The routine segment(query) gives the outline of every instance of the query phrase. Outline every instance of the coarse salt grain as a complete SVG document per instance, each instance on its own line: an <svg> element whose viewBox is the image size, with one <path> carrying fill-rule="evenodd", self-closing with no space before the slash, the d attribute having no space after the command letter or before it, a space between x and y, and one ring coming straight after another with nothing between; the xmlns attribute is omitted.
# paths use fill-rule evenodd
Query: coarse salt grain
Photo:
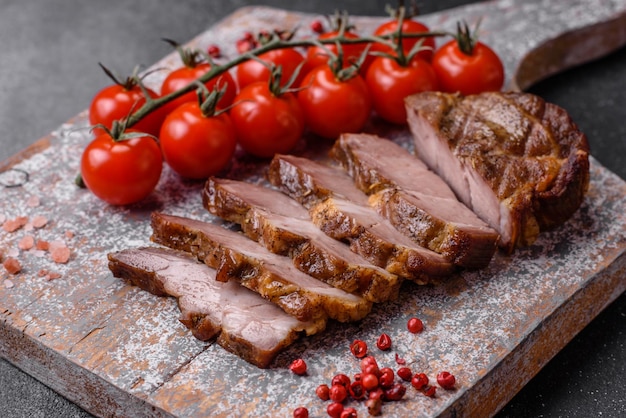
<svg viewBox="0 0 626 418"><path fill-rule="evenodd" d="M36 249L38 250L47 251L49 248L49 242L48 242L44 240L38 240L36 243Z"/></svg>
<svg viewBox="0 0 626 418"><path fill-rule="evenodd" d="M49 281L57 279L61 277L61 274L57 272L49 272L45 277L46 280Z"/></svg>
<svg viewBox="0 0 626 418"><path fill-rule="evenodd" d="M9 219L3 222L2 228L7 232L14 232L26 225L28 221L28 217L22 216L13 219Z"/></svg>
<svg viewBox="0 0 626 418"><path fill-rule="evenodd" d="M8 258L3 262L3 266L8 273L11 274L16 274L20 272L22 268L21 264L20 263L17 259L10 257L12 258Z"/></svg>
<svg viewBox="0 0 626 418"><path fill-rule="evenodd" d="M4 287L8 289L12 288L14 287L14 283L10 280L9 279L5 279L4 282Z"/></svg>
<svg viewBox="0 0 626 418"><path fill-rule="evenodd" d="M0 214L0 223L4 223L6 220L6 215L2 214Z"/></svg>
<svg viewBox="0 0 626 418"><path fill-rule="evenodd" d="M70 257L70 251L68 247L62 246L56 246L50 249L50 256L52 260L56 263L64 264L68 262Z"/></svg>
<svg viewBox="0 0 626 418"><path fill-rule="evenodd" d="M30 196L26 202L26 205L29 207L33 208L39 206L40 202L39 196L33 195L31 196Z"/></svg>
<svg viewBox="0 0 626 418"><path fill-rule="evenodd" d="M21 250L30 250L34 245L34 239L32 235L26 235L19 241L18 246Z"/></svg>
<svg viewBox="0 0 626 418"><path fill-rule="evenodd" d="M46 217L42 216L35 216L33 219L32 223L35 228L41 228L45 226L48 222L48 220Z"/></svg>
<svg viewBox="0 0 626 418"><path fill-rule="evenodd" d="M71 239L73 238L75 234L74 233L73 231L67 230L64 234L66 238Z"/></svg>

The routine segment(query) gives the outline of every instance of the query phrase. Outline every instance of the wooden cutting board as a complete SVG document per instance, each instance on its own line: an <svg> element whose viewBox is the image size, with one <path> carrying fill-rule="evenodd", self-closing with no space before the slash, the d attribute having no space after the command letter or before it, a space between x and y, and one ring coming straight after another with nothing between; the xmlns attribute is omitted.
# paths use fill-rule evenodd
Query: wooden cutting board
<svg viewBox="0 0 626 418"><path fill-rule="evenodd" d="M107 206L73 184L81 151L89 140L85 111L20 154L0 165L0 181L25 184L1 190L0 220L26 216L30 223L16 232L0 231L0 252L19 258L24 269L16 275L0 272L0 355L90 412L100 416L289 416L296 406L306 405L313 416L325 416L325 404L315 397L314 388L339 372L354 374L359 366L347 349L353 339L364 339L372 348L381 332L389 333L394 343L390 352L375 352L380 364L396 368L396 353L415 371L423 371L433 379L438 371L448 370L458 377L456 390L439 390L434 400L409 389L403 401L384 404L384 416L485 416L494 414L574 336L626 288L626 183L592 159L590 192L580 210L562 228L542 235L536 244L509 257L498 254L488 268L480 272L464 272L435 287L419 287L407 283L398 302L380 305L364 321L351 325L331 323L325 333L300 340L277 358L269 370L259 370L214 344L197 341L177 319L179 312L173 299L156 297L113 278L107 269L106 252L149 244L148 215L155 210L212 221L212 217L201 208L200 183L182 182L167 169L156 192L142 204L123 209ZM482 16L481 38L494 47L505 60L508 89L523 88L552 73L606 54L626 43L626 1L516 1L506 0L472 5L422 17L431 28L453 30L459 18L472 24ZM303 36L314 16L255 6L238 11L190 42L190 46L204 47L216 42L229 54L243 32L276 27L292 28L298 25ZM72 250L68 264L55 264L44 251L18 250L18 243L27 234L44 241L62 241ZM262 182L263 164L241 157L227 175L231 177ZM411 148L408 132L374 124L367 128ZM299 356L309 364L308 377L297 377L286 366ZM426 330L420 335L409 334L404 327L410 316L422 317ZM355 17L353 21L361 32L369 33L381 18ZM296 152L321 159L326 149L300 146ZM180 62L172 54L154 66L174 69ZM45 216L47 224L36 229L33 225L36 216ZM45 271L60 273L62 277L48 281ZM163 72L148 78L156 86ZM354 404L363 417L366 413L363 404Z"/></svg>

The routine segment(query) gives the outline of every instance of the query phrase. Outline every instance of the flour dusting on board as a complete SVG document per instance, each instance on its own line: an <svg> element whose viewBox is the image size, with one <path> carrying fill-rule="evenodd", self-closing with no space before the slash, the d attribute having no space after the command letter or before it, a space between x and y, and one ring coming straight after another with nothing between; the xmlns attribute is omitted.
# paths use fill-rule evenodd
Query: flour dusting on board
<svg viewBox="0 0 626 418"><path fill-rule="evenodd" d="M325 404L315 399L314 389L337 373L355 373L359 365L347 349L354 338L366 341L382 366L396 367L396 355L405 359L410 367L427 373L431 379L441 370L448 370L458 378L455 391L440 391L434 400L409 390L403 402L392 403L386 412L399 416L413 415L419 410L425 417L441 414L489 374L551 314L625 251L626 184L592 159L590 190L582 207L563 227L541 235L535 244L508 257L498 254L485 270L458 274L435 286L421 287L407 282L398 301L375 306L373 312L357 324L330 323L325 333L302 339L279 355L270 369L260 370L212 343L199 342L178 320L179 311L173 298L159 298L113 278L107 267L106 253L150 244L150 212L157 211L220 223L201 206L201 182L183 181L166 168L156 191L140 204L125 208L109 206L72 183L79 167L79 157L92 136L86 128L85 112L50 135L49 147L13 166L30 177L21 187L2 189L0 220L45 217L48 221L41 228L0 231L0 254L6 258L10 254L21 261L22 269L17 275L0 271L0 310L4 323L117 388L157 408L177 416L228 416L263 415L290 416L296 402L306 404L313 415L324 415ZM217 42L232 46L243 31L268 27L269 21L303 26L317 16L303 15L260 8L257 14L243 13L199 36L192 44L201 47ZM57 263L35 247L24 251L17 246L27 233L36 241L61 242L71 251L68 263ZM238 160L223 175L256 183L264 183L264 164L240 155ZM500 23L487 19L482 26L486 39L492 36L497 48L511 48L511 58L520 52L511 36L494 36ZM371 126L367 128L410 149L410 137L402 130ZM309 376L294 376L286 367L297 356L308 361ZM296 151L304 156L323 160L326 147L307 147L301 143ZM408 318L418 316L425 324L424 332L415 336L405 331ZM382 332L388 333L394 344L389 352L376 352L375 341ZM455 22L450 16L425 17L435 29ZM359 17L353 21L367 30L380 20ZM512 2L499 2L495 5L511 16L517 16ZM173 69L177 62L175 54L154 65ZM37 273L43 270L58 272L61 276L51 281ZM526 32L530 42L542 37L541 29ZM466 16L471 19L485 10L472 6ZM162 74L157 73L149 82L157 84ZM582 2L573 2L572 11ZM604 2L613 8L617 2ZM512 73L511 61L506 70Z"/></svg>

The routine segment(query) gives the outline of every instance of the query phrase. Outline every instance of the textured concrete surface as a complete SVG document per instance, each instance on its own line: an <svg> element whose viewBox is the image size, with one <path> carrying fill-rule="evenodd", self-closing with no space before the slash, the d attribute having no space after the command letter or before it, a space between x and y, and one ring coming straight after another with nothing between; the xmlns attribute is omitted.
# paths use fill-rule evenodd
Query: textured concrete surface
<svg viewBox="0 0 626 418"><path fill-rule="evenodd" d="M171 51L159 38L165 37L186 41L235 9L250 2L187 1L183 2L114 0L105 2L70 0L20 2L16 0L3 0L0 4L0 69L0 160L6 159L55 128L67 119L86 108L95 91L108 82L96 64L100 61L122 74L130 72L136 64L149 65ZM626 296L622 295L588 326L527 385L502 412L500 416L624 416L626 412L626 394L624 382L626 359ZM626 81L626 50L622 49L608 57L540 83L530 90L566 108L589 137L593 155L609 169L626 179L626 126L622 122L626 100L623 91ZM90 415L2 360L0 364L0 417L86 417ZM270 1L263 4L303 11L329 13L337 8L349 10L353 14L383 14L383 1ZM419 2L423 14L469 1L441 1Z"/></svg>

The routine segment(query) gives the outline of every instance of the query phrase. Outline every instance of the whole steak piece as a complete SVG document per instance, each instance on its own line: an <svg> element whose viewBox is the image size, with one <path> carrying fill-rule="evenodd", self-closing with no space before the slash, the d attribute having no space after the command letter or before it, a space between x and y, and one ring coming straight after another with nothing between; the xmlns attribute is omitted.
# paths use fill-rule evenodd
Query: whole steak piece
<svg viewBox="0 0 626 418"><path fill-rule="evenodd" d="M415 153L447 182L461 200L500 234L499 246L509 253L517 246L525 246L533 243L540 232L563 224L581 205L589 184L589 146L586 136L581 132L565 110L532 94L512 92L507 93L493 92L467 96L434 92L411 95L406 100L409 127L414 137Z"/></svg>

